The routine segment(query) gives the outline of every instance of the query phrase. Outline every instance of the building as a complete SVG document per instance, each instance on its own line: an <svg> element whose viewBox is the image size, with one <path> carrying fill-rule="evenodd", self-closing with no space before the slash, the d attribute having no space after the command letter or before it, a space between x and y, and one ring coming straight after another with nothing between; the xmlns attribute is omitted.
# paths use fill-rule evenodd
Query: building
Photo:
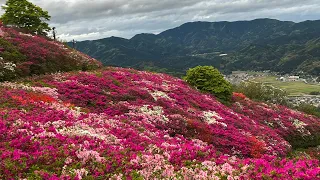
<svg viewBox="0 0 320 180"><path fill-rule="evenodd" d="M299 78L301 77L297 76L289 76L287 79L287 81L299 81Z"/></svg>

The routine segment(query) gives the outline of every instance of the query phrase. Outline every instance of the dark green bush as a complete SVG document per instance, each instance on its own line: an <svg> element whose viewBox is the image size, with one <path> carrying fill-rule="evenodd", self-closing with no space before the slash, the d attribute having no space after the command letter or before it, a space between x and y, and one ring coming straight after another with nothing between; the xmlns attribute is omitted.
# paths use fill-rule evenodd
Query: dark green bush
<svg viewBox="0 0 320 180"><path fill-rule="evenodd" d="M313 91L308 94L312 95L320 95L320 91Z"/></svg>
<svg viewBox="0 0 320 180"><path fill-rule="evenodd" d="M20 52L17 48L17 47L2 38L0 38L0 48L2 48L2 52L1 50L0 55L6 62L14 62L12 63L22 62L26 60L26 57L21 53Z"/></svg>
<svg viewBox="0 0 320 180"><path fill-rule="evenodd" d="M216 97L217 97L219 101L225 104L228 104L231 100L232 91L232 87L230 83L224 79L223 75L215 68L211 66L198 66L188 70L186 75L184 78L189 84L195 87L202 92L207 92L212 94Z"/></svg>
<svg viewBox="0 0 320 180"><path fill-rule="evenodd" d="M0 39L0 81L9 81L17 77L18 75L16 71L17 62L18 63L21 61L23 61L27 58L22 54L21 54L15 46L5 40L1 38Z"/></svg>
<svg viewBox="0 0 320 180"><path fill-rule="evenodd" d="M303 149L311 147L317 147L320 143L320 133L316 133L318 134L314 134L311 136L304 136L298 135L294 136L294 135L286 137L285 139L289 142L292 147L292 149L296 149L303 148Z"/></svg>
<svg viewBox="0 0 320 180"><path fill-rule="evenodd" d="M247 82L242 82L238 85L234 85L234 92L242 93L246 95L249 98L253 100L258 101L272 103L284 105L288 105L288 97L287 99L288 94L287 92L281 89L274 87L270 85L266 85L262 83L249 81L245 81Z"/></svg>
<svg viewBox="0 0 320 180"><path fill-rule="evenodd" d="M320 118L320 110L319 106L317 109L317 107L310 104L304 103L300 104L300 105L296 107L296 109L307 114L312 115L313 115Z"/></svg>

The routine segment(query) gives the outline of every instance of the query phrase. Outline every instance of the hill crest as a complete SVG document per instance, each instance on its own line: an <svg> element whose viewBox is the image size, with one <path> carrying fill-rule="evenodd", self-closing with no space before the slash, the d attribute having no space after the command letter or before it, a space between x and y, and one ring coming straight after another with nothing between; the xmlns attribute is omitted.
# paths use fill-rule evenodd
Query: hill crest
<svg viewBox="0 0 320 180"><path fill-rule="evenodd" d="M12 80L16 78L42 74L77 70L87 70L97 68L102 66L101 63L94 59L67 46L60 42L55 42L47 37L29 34L20 29L3 26L0 22L0 81Z"/></svg>

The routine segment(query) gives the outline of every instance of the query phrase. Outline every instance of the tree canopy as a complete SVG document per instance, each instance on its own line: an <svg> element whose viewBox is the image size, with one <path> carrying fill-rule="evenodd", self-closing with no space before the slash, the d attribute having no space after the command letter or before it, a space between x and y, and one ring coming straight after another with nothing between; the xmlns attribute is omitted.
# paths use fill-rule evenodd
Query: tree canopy
<svg viewBox="0 0 320 180"><path fill-rule="evenodd" d="M185 77L184 78L189 84L195 87L199 90L203 92L207 92L212 94L217 97L220 102L227 104L231 99L232 91L232 87L230 83L224 79L223 75L215 68L211 66L198 66L188 70Z"/></svg>
<svg viewBox="0 0 320 180"><path fill-rule="evenodd" d="M48 33L46 32L52 29L49 26L49 25L45 22L50 20L51 17L46 10L45 12L41 7L37 6L26 0L7 0L6 4L2 7L5 11L5 12L1 17L3 24L8 25L12 25L16 26L20 28L24 28L30 32L44 35Z"/></svg>

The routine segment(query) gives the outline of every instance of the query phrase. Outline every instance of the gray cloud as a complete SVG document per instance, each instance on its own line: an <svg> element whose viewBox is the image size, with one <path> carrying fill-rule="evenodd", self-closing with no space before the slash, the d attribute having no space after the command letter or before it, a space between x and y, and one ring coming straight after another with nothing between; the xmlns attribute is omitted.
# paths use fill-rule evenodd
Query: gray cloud
<svg viewBox="0 0 320 180"><path fill-rule="evenodd" d="M129 38L138 33L158 33L164 30L178 26L186 22L193 21L222 21L249 20L257 18L273 18L283 20L298 21L319 19L320 15L320 4L319 0L221 0L181 0L177 1L169 0L30 0L30 1L48 11L52 18L49 25L57 27L59 37L65 40L69 40L73 39L80 40L104 38L110 36L117 36ZM5 3L5 0L0 0L1 5Z"/></svg>

